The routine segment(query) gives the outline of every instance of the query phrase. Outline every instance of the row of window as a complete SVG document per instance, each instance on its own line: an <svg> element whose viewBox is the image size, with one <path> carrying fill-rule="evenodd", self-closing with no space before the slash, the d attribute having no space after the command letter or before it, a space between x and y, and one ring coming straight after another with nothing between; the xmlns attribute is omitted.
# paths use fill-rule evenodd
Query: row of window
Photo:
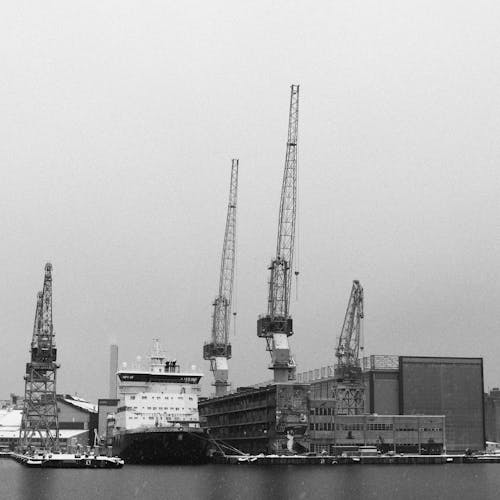
<svg viewBox="0 0 500 500"><path fill-rule="evenodd" d="M156 410L160 411L165 410L172 410L174 409L178 411L181 410L189 410L193 411L197 409L195 407L183 408L166 406L158 407L153 407L147 406L149 407L141 407L141 410ZM132 407L128 407L126 408L132 410L136 410L139 408L136 406Z"/></svg>
<svg viewBox="0 0 500 500"><path fill-rule="evenodd" d="M142 419L140 420L163 420L167 421L172 420L181 420L185 419L186 415L180 415L171 414L167 415L149 416L141 415L137 415L131 416L130 415L129 420L135 419L134 420Z"/></svg>
<svg viewBox="0 0 500 500"><path fill-rule="evenodd" d="M317 430L329 431L333 430L344 431L365 431L364 424L360 423L348 424L334 424L330 422L318 422L316 423L310 423L310 430ZM393 424L376 423L378 424L368 423L365 430L372 431L393 431L394 429ZM437 427L424 427L419 429L422 432L441 432L443 428ZM394 430L401 432L418 432L419 428L410 428L406 427L404 428L397 428Z"/></svg>
<svg viewBox="0 0 500 500"><path fill-rule="evenodd" d="M219 428L213 429L211 433L219 437L226 436L224 437L229 437L233 436L238 437L255 437L266 436L268 432L267 425L248 425L246 426L239 426L231 428Z"/></svg>
<svg viewBox="0 0 500 500"><path fill-rule="evenodd" d="M335 414L333 412L334 409L330 407L324 408L326 407L318 407L316 408L311 408L310 411L310 415L331 415Z"/></svg>

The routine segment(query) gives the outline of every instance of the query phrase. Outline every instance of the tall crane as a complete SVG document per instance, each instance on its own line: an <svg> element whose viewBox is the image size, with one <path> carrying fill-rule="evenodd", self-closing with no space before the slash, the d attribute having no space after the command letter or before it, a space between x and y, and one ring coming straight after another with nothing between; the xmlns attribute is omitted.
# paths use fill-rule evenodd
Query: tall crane
<svg viewBox="0 0 500 500"><path fill-rule="evenodd" d="M297 157L299 101L299 85L292 85L290 101L287 144L280 203L276 255L270 266L270 273L267 314L260 316L257 322L257 336L266 339L266 348L271 354L271 363L270 367L274 372L274 382L284 382L295 379L295 363L291 354L288 339L293 334L291 317L289 311L295 231L297 189Z"/></svg>
<svg viewBox="0 0 500 500"><path fill-rule="evenodd" d="M52 265L48 262L45 267L45 272L42 292L38 292L31 348L31 361L26 365L25 384L25 393L22 420L19 437L19 448L24 451L35 445L47 450L59 449L59 439L58 416L56 396L56 371L59 366L56 362L57 354L54 336L52 314Z"/></svg>
<svg viewBox="0 0 500 500"><path fill-rule="evenodd" d="M232 351L229 337L232 308L232 298L236 249L236 216L237 194L239 159L232 159L228 207L220 269L219 290L213 304L212 329L211 341L205 344L203 350L204 359L210 360L211 370L214 375L214 384L216 391L216 396L221 396L225 394L229 385L228 378L228 361L231 357Z"/></svg>
<svg viewBox="0 0 500 500"><path fill-rule="evenodd" d="M335 395L337 414L359 414L364 412L364 385L361 376L360 353L362 349L361 343L362 321L364 317L364 302L363 289L359 281L354 279L349 299L344 321L335 354L337 359L335 370Z"/></svg>

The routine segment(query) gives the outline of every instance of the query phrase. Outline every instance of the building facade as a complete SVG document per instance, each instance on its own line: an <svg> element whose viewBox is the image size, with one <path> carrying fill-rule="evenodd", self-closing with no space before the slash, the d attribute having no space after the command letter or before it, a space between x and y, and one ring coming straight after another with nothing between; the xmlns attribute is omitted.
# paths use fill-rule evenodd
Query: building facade
<svg viewBox="0 0 500 500"><path fill-rule="evenodd" d="M374 446L381 452L440 454L445 447L445 417L441 415L336 415L336 406L333 398L315 399L310 396L314 393L312 384L272 384L255 388L241 388L236 392L220 397L202 400L199 404L202 424L216 441L247 453L286 454L324 451L331 454L338 454L364 446Z"/></svg>
<svg viewBox="0 0 500 500"><path fill-rule="evenodd" d="M498 443L500 442L500 388L493 388L489 394L485 394L485 433L487 441Z"/></svg>
<svg viewBox="0 0 500 500"><path fill-rule="evenodd" d="M64 436L65 440L69 446L93 446L95 434L97 432L98 422L96 405L76 396L66 395L57 395L58 419L59 424L60 436Z"/></svg>
<svg viewBox="0 0 500 500"><path fill-rule="evenodd" d="M98 434L99 438L102 443L106 442L107 435L108 431L108 417L115 414L119 403L119 399L109 398L104 399L98 399Z"/></svg>
<svg viewBox="0 0 500 500"><path fill-rule="evenodd" d="M399 414L442 414L446 416L447 450L453 452L462 452L467 449L476 450L485 450L485 431L483 377L483 366L481 358L418 357L401 356L399 363Z"/></svg>
<svg viewBox="0 0 500 500"><path fill-rule="evenodd" d="M309 451L308 432L308 416L309 410L308 400L309 386L305 384L275 384L257 388L240 388L237 392L211 399L200 400L199 405L201 422L213 438L248 453L255 453L303 452Z"/></svg>
<svg viewBox="0 0 500 500"><path fill-rule="evenodd" d="M346 451L365 446L375 446L379 452L384 453L440 454L446 446L445 433L445 417L441 415L374 415L370 414L358 415L335 415L335 408L333 400L310 400L309 429L310 451L339 455Z"/></svg>

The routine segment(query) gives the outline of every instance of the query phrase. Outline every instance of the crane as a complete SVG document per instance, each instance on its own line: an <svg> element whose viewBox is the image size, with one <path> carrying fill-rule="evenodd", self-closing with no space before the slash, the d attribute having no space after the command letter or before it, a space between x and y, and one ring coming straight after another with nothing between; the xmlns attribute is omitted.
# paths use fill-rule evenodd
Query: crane
<svg viewBox="0 0 500 500"><path fill-rule="evenodd" d="M354 280L351 291L345 316L344 321L335 354L337 358L336 374L337 378L352 378L357 376L361 370L359 357L361 334L362 321L364 316L363 303L363 289L359 281Z"/></svg>
<svg viewBox="0 0 500 500"><path fill-rule="evenodd" d="M235 265L236 247L236 216L237 194L239 159L233 159L231 167L230 188L223 247L221 260L219 284L219 291L213 303L212 328L211 342L205 343L203 350L203 358L210 361L211 369L214 375L214 384L216 391L216 396L221 396L225 394L229 385L228 378L228 360L233 355L229 338L232 304L232 297Z"/></svg>
<svg viewBox="0 0 500 500"><path fill-rule="evenodd" d="M37 294L37 300L31 348L31 361L26 365L25 384L25 392L22 421L19 437L19 446L22 451L26 451L35 444L46 450L59 449L59 439L58 416L56 394L56 371L59 366L56 362L57 354L54 337L52 313L52 265L48 262L45 267L44 281L42 291Z"/></svg>
<svg viewBox="0 0 500 500"><path fill-rule="evenodd" d="M337 359L335 370L334 398L336 402L336 414L360 414L364 412L364 385L362 379L360 361L362 322L364 315L364 302L363 289L359 281L354 279L342 328L335 354Z"/></svg>
<svg viewBox="0 0 500 500"><path fill-rule="evenodd" d="M293 334L292 321L289 311L294 246L297 192L297 162L299 95L299 85L292 85L291 89L287 143L279 212L276 258L271 261L270 272L267 314L259 316L257 323L257 336L266 339L266 348L271 354L271 363L270 367L274 372L274 382L284 382L295 379L295 363L291 354L288 339Z"/></svg>

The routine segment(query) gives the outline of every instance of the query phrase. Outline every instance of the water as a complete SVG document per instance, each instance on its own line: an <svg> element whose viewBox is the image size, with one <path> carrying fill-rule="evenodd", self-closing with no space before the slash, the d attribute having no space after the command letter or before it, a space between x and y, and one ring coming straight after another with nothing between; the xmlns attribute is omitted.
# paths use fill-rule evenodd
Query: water
<svg viewBox="0 0 500 500"><path fill-rule="evenodd" d="M311 499L375 499L388 500L437 499L441 500L463 498L469 500L500 499L500 464L365 466L257 466L249 465L159 466L141 466L127 465L121 470L29 469L9 459L0 459L0 500L10 500L131 499L235 500L258 499L266 500Z"/></svg>

